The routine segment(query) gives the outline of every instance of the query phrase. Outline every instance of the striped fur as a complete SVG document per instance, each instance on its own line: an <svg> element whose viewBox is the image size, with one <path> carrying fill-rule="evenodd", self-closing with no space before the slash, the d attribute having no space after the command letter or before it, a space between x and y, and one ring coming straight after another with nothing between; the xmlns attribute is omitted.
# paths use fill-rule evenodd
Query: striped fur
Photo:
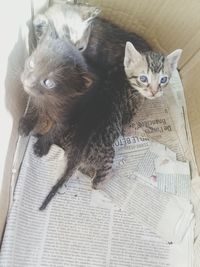
<svg viewBox="0 0 200 267"><path fill-rule="evenodd" d="M164 72L164 65L165 59L164 55L160 54L161 53L156 53L152 51L151 51L147 53L146 52L145 57L147 62L148 70L147 68L148 73L150 71L153 73L157 73Z"/></svg>
<svg viewBox="0 0 200 267"><path fill-rule="evenodd" d="M163 94L163 90L168 84L173 72L177 67L178 61L180 57L182 50L179 49L174 51L174 52L167 56L163 55L163 54L150 51L142 53L139 53L131 42L127 42L125 52L124 65L126 74L129 81L132 87L139 91L143 96L147 98L152 99L159 97ZM146 81L142 81L141 78L145 79L146 76Z"/></svg>

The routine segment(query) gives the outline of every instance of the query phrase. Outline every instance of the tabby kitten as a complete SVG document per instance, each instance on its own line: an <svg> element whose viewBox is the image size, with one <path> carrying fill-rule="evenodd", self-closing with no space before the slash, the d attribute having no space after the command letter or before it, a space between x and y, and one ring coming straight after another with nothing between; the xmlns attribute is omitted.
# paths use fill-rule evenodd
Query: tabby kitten
<svg viewBox="0 0 200 267"><path fill-rule="evenodd" d="M127 42L126 45L124 61L125 72L130 83L132 87L133 87L140 92L140 94L147 98L152 99L159 97L163 94L163 90L168 84L173 72L177 69L178 62L182 52L182 50L178 49L166 56L162 54L151 51L143 53L139 53L133 45L129 42Z"/></svg>

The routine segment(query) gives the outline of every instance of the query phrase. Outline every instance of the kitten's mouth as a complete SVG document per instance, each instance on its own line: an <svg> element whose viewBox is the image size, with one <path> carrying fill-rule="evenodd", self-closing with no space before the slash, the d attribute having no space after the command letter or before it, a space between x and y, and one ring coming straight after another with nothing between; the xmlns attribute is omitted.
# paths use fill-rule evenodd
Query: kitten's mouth
<svg viewBox="0 0 200 267"><path fill-rule="evenodd" d="M151 95L145 92L141 92L141 93L145 98L149 99L153 99L157 97L156 93L155 95Z"/></svg>
<svg viewBox="0 0 200 267"><path fill-rule="evenodd" d="M148 96L146 95L144 96L148 99L152 99L150 100L155 99L161 97L161 94L158 93L152 96Z"/></svg>

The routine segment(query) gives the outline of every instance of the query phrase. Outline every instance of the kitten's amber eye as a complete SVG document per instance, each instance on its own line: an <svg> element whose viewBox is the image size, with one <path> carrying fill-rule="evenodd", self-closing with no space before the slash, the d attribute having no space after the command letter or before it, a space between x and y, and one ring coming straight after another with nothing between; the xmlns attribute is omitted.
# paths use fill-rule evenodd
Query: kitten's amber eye
<svg viewBox="0 0 200 267"><path fill-rule="evenodd" d="M160 80L160 84L166 84L168 81L168 77L167 76L163 76Z"/></svg>
<svg viewBox="0 0 200 267"><path fill-rule="evenodd" d="M148 83L148 77L145 75L140 75L139 77L139 81L143 83Z"/></svg>
<svg viewBox="0 0 200 267"><path fill-rule="evenodd" d="M54 87L55 87L55 85L54 81L49 79L46 79L41 82L41 83L45 88L50 89Z"/></svg>

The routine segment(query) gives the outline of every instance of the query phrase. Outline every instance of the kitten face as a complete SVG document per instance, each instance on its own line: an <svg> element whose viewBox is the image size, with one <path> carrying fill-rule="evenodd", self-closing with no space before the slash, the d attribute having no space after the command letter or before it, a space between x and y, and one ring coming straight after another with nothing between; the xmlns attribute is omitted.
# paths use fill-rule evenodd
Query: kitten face
<svg viewBox="0 0 200 267"><path fill-rule="evenodd" d="M36 49L30 57L26 61L24 70L21 76L21 80L23 84L25 91L30 95L34 97L43 97L47 98L56 97L61 98L72 97L78 94L83 94L87 90L88 90L92 82L91 78L84 60L82 56L73 45L62 40L56 39L51 39L49 38L38 45Z"/></svg>
<svg viewBox="0 0 200 267"><path fill-rule="evenodd" d="M168 84L170 79L173 72L177 67L178 61L182 52L181 49L176 50L167 56L157 53L151 51L144 54L140 54L130 42L127 42L125 52L124 65L126 74L131 86L138 90L143 96L147 98L152 99L159 97L163 94L163 90Z"/></svg>
<svg viewBox="0 0 200 267"><path fill-rule="evenodd" d="M86 48L89 40L92 20L100 13L100 10L96 8L83 5L74 5L67 3L69 4L56 4L49 8L44 15L38 15L34 20L34 26L37 39L40 40L46 31L49 25L54 28L59 38L66 40L70 40L80 51L84 51Z"/></svg>

